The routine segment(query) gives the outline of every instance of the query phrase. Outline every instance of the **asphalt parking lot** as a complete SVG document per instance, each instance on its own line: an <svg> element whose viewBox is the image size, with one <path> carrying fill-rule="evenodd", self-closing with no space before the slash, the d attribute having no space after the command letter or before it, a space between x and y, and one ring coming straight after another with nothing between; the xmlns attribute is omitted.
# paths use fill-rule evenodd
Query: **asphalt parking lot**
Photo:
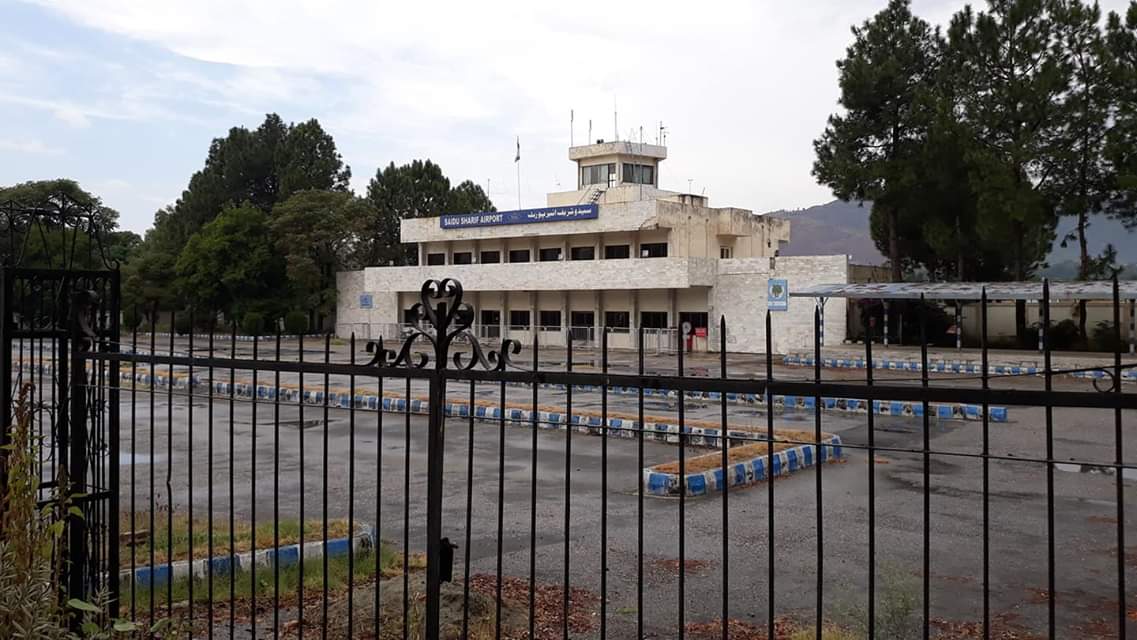
<svg viewBox="0 0 1137 640"><path fill-rule="evenodd" d="M303 495L304 518L345 517L353 499L356 519L378 525L385 540L422 550L425 532L426 418L360 411L351 412L331 407L325 424L322 408L281 404L277 421L272 403L252 403L223 401L194 398L191 422L189 397L156 392L153 424L146 391L122 399L123 507L148 508L152 470L157 502L204 518L212 485L214 514L270 522L277 499L281 517L298 518ZM559 584L564 575L567 477L572 472L568 496L571 583L600 592L600 548L607 548L609 633L622 638L635 632L639 527L643 523L643 612L648 631L658 637L674 637L679 605L675 561L679 558L680 500L644 497L641 518L637 490L641 467L636 440L610 439L607 443L607 493L602 492L604 438L546 430L537 431L537 483L532 485L533 432L527 428L474 422L472 440L468 420L450 419L446 431L444 534L459 543L456 573L468 558L472 573L495 572L500 527L502 573L527 578L532 554L538 582ZM869 471L866 415L824 413L823 430L842 436L846 459L774 481L775 613L812 620L817 594L818 534L823 535L823 614L828 620L849 621L867 601ZM1080 463L1056 465L1054 476L1056 602L1059 637L1112 637L1117 605L1117 476L1081 462L1111 462L1115 456L1112 412L1058 408L1054 412L1054 457ZM964 455L982 452L982 429L979 422L931 421L930 500L930 611L932 618L956 622L978 621L982 614L983 459ZM1044 463L992 459L989 464L991 611L1005 623L1045 632L1047 608L1047 477ZM875 457L877 602L901 592L920 592L924 543L924 466L922 453L879 451ZM730 617L762 625L767 607L768 486L762 484L728 493ZM723 580L723 497L685 500L686 623L710 621L721 615ZM1042 407L1012 407L1008 423L990 425L990 452L997 456L1045 457L1045 421ZM920 450L924 433L920 419L877 416L874 431L876 447ZM1133 541L1137 486L1128 478L1123 482L1126 538ZM644 465L675 459L677 446L646 442ZM778 425L813 428L812 412L778 414ZM1124 414L1125 457L1137 455L1132 413ZM731 405L730 420L765 421L763 411ZM1137 581L1137 543L1126 551L1126 584ZM599 394L574 394L574 407L598 412ZM612 396L609 409L634 414L636 399ZM689 417L718 418L719 406L690 407ZM531 402L530 389L509 389L509 402ZM777 367L775 376L809 376L813 370ZM563 392L540 391L541 404L563 402ZM496 399L498 388L490 383L477 388L479 398ZM761 362L730 369L733 375L755 375ZM975 380L940 376L936 384L973 385ZM1091 389L1088 381L1058 380L1060 388ZM1037 387L1039 379L1010 379L998 384ZM531 499L536 496L534 547L530 545ZM864 371L826 371L826 376L864 377ZM650 368L673 367L673 357L652 359ZM611 363L613 370L635 366L626 355ZM880 372L878 378L912 381L899 374ZM817 503L818 477L822 484L820 528ZM674 409L662 403L649 409L656 414ZM606 496L607 536L600 529ZM388 381L386 390L404 390L401 382ZM698 363L709 376L718 374L709 363ZM473 483L467 484L469 458L473 458ZM464 386L450 391L453 398L469 392ZM1137 610L1137 599L1129 589L1128 605Z"/></svg>

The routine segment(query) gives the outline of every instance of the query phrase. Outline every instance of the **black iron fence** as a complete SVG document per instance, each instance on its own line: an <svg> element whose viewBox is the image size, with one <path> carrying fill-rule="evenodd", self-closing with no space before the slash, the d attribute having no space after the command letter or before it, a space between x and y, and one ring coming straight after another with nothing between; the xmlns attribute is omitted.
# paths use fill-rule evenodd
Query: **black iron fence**
<svg viewBox="0 0 1137 640"><path fill-rule="evenodd" d="M981 374L931 378L925 346L917 372L824 371L818 339L812 369L784 368L771 352L772 321L765 317L766 354L758 359L727 354L725 321L718 326L719 350L713 357L653 351L610 351L605 330L595 348L581 349L569 335L563 345L506 341L490 349L468 334L473 314L455 280L425 283L418 312L426 329L390 343L279 336L244 342L195 316L208 338L132 333L114 345L92 339L90 325L75 324L73 338L93 346L58 357L11 355L26 382L72 364L75 424L97 424L101 445L91 450L89 463L111 482L97 546L106 563L86 575L116 595L120 614L147 623L179 618L193 637L818 637L839 629L876 637L1126 637L1136 617L1129 592L1135 557L1125 538L1135 519L1127 486L1137 469L1125 426L1137 404L1122 356L1069 370L1099 369L1103 378L1088 383L1051 366L1049 349L1043 376L994 376L984 328ZM1115 298L1115 331L1121 336L1120 301ZM68 553L92 547L76 538ZM871 338L862 347L873 362Z"/></svg>

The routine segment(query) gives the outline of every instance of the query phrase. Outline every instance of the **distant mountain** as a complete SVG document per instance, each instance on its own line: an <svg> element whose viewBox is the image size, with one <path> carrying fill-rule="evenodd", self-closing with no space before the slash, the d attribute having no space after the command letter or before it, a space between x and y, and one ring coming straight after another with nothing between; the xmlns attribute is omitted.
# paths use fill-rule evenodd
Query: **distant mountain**
<svg viewBox="0 0 1137 640"><path fill-rule="evenodd" d="M871 237L869 222L870 202L861 206L836 200L825 204L794 211L781 210L765 214L791 221L791 241L781 249L780 256L833 255L846 254L852 256L852 262L858 264L881 265L887 260L877 249Z"/></svg>
<svg viewBox="0 0 1137 640"><path fill-rule="evenodd" d="M861 206L836 200L825 204L794 211L781 210L765 214L791 221L791 241L781 250L780 255L790 256L850 254L854 263L878 265L885 263L887 258L878 251L871 237L869 222L870 202ZM1091 254L1099 254L1108 242L1117 248L1119 262L1124 265L1137 265L1137 231L1129 231L1119 221L1098 216L1092 220L1087 233L1088 247ZM1068 242L1066 247L1061 246L1062 237L1074 230L1075 220L1070 217L1062 217L1056 230L1056 239L1047 260L1049 267L1038 274L1056 278L1069 279L1076 277L1079 254L1076 240Z"/></svg>

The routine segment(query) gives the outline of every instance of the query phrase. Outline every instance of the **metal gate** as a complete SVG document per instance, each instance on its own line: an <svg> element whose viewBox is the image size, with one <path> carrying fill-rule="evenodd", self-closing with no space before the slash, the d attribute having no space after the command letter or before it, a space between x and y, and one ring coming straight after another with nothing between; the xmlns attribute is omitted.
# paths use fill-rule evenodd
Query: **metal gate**
<svg viewBox="0 0 1137 640"><path fill-rule="evenodd" d="M65 532L54 551L61 559L57 581L67 597L90 601L96 592L107 595L110 617L118 616L117 554L118 474L118 363L89 365L85 358L91 353L117 351L119 308L119 270L106 256L101 240L102 217L98 207L77 202L59 193L33 205L9 203L0 208L0 235L5 257L0 270L0 407L4 426L0 443L9 444L9 427L20 413L26 416L34 454L32 471L40 478L38 499L40 506L54 505L51 517L67 519Z"/></svg>

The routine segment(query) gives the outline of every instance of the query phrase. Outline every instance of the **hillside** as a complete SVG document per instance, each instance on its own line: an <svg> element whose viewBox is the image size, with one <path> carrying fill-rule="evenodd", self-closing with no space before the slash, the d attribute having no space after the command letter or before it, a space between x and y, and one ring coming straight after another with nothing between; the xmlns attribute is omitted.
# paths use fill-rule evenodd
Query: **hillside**
<svg viewBox="0 0 1137 640"><path fill-rule="evenodd" d="M766 214L791 221L791 241L781 249L780 255L790 256L850 254L854 263L877 265L884 263L886 259L877 249L871 237L869 226L870 202L861 206L836 200L825 204L794 211L777 211Z"/></svg>
<svg viewBox="0 0 1137 640"><path fill-rule="evenodd" d="M791 221L791 240L779 254L788 256L850 254L854 263L880 265L887 260L877 249L871 237L869 222L870 202L860 206L836 200L828 203L794 211L777 211L766 214ZM1100 217L1093 220L1088 230L1088 244L1091 254L1101 253L1107 243L1113 243L1118 250L1118 262L1128 265L1137 264L1137 231L1129 231L1119 221ZM1069 242L1067 247L1061 247L1061 238L1074 230L1075 220L1065 216L1060 220L1056 233L1056 240L1047 261L1049 265L1040 275L1066 279L1074 277L1077 271L1078 249L1076 242Z"/></svg>

